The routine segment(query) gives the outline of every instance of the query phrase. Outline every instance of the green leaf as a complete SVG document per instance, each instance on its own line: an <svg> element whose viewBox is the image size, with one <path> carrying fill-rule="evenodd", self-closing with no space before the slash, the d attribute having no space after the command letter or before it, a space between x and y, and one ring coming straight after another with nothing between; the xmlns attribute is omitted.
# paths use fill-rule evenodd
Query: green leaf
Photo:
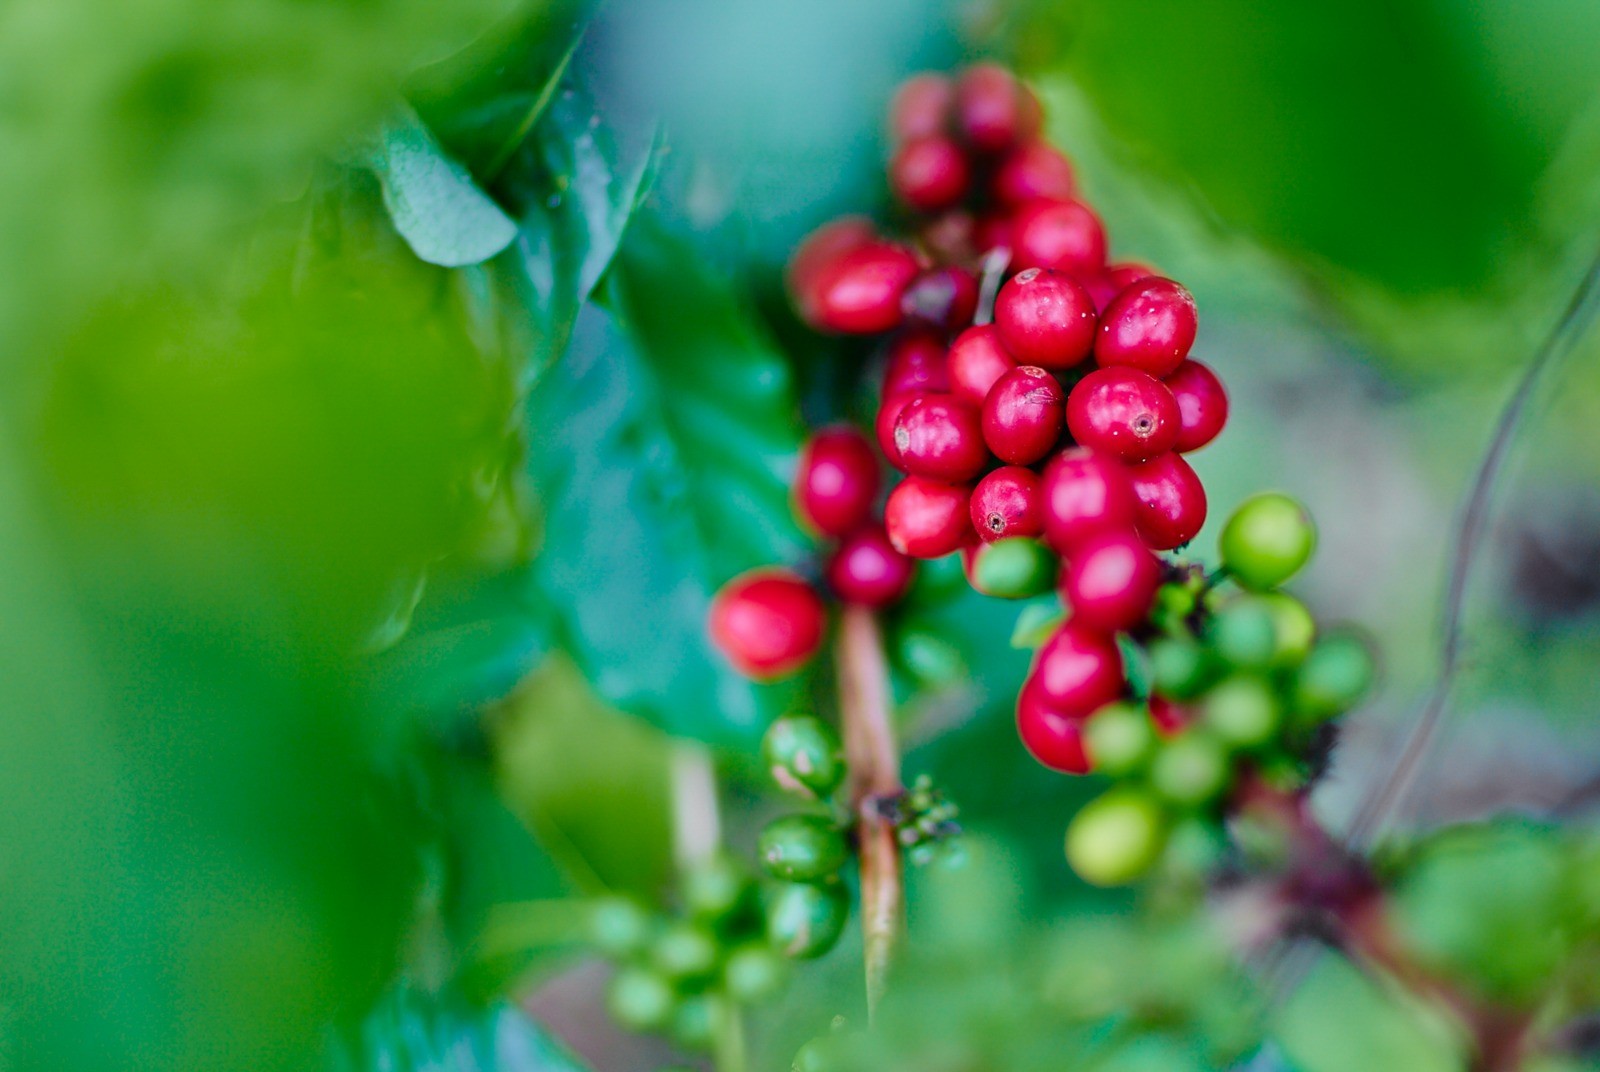
<svg viewBox="0 0 1600 1072"><path fill-rule="evenodd" d="M1274 1034L1288 1059L1303 1072L1368 1072L1375 1069L1405 1069L1409 1072L1456 1072L1462 1065L1449 1026L1414 1001L1403 999L1395 989L1382 989L1340 957L1326 955L1275 1017Z"/></svg>
<svg viewBox="0 0 1600 1072"><path fill-rule="evenodd" d="M729 285L699 264L692 250L652 223L632 230L606 286L607 308L586 309L571 353L534 389L528 405L529 477L544 505L545 546L534 564L535 585L553 604L568 647L603 699L679 734L751 744L792 693L791 686L756 686L736 674L712 648L705 628L709 601L717 586L747 567L795 560L807 548L790 515L788 483L802 435L791 380L783 357L757 327Z"/></svg>
<svg viewBox="0 0 1600 1072"><path fill-rule="evenodd" d="M402 985L381 1002L354 1036L336 1047L330 1065L337 1072L585 1072L585 1066L551 1035L513 1005L503 1002L479 1009L453 993L429 996Z"/></svg>
<svg viewBox="0 0 1600 1072"><path fill-rule="evenodd" d="M504 250L517 235L517 226L495 202L479 188L464 166L449 157L419 120L412 117L386 131L375 165L382 186L384 202L397 229L421 260L446 267L461 267L484 262Z"/></svg>

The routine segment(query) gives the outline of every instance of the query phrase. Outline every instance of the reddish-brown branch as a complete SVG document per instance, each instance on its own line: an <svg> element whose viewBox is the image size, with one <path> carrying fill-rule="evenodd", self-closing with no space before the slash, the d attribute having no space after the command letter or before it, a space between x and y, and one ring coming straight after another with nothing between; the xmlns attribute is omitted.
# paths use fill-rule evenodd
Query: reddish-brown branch
<svg viewBox="0 0 1600 1072"><path fill-rule="evenodd" d="M836 644L841 720L850 775L849 798L858 823L861 884L861 906L869 1022L873 1019L884 988L903 920L903 895L900 852L894 824L880 805L902 792L899 761L892 725L888 677L878 623L871 610L847 606L842 615Z"/></svg>

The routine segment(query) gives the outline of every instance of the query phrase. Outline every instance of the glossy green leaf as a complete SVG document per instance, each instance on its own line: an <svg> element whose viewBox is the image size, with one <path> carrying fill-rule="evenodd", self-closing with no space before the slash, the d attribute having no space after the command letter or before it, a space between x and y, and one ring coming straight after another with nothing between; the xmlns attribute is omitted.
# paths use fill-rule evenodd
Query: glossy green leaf
<svg viewBox="0 0 1600 1072"><path fill-rule="evenodd" d="M491 198L479 188L464 166L449 157L421 122L412 117L387 130L374 165L382 185L384 201L396 228L421 260L447 267L461 267L486 261L506 248L517 235L517 226Z"/></svg>
<svg viewBox="0 0 1600 1072"><path fill-rule="evenodd" d="M431 996L403 986L388 995L369 1016L355 1036L338 1045L330 1063L331 1072L585 1072L585 1067L560 1042L510 1003L500 1002L481 1009L450 993Z"/></svg>

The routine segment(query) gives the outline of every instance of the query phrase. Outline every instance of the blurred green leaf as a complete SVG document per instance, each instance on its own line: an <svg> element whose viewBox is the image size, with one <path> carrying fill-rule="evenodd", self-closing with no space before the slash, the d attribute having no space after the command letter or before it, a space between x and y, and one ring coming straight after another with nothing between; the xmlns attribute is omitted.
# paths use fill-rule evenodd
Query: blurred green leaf
<svg viewBox="0 0 1600 1072"><path fill-rule="evenodd" d="M1394 989L1384 989L1338 956L1323 956L1311 974L1275 1016L1274 1035L1294 1067L1302 1072L1370 1072L1375 1069L1405 1069L1409 1072L1456 1072L1464 1066L1449 1028L1414 1002L1403 999Z"/></svg>
<svg viewBox="0 0 1600 1072"><path fill-rule="evenodd" d="M429 996L402 985L389 995L369 1016L355 1036L337 1046L329 1067L337 1072L585 1072L585 1067L558 1041L513 1005L502 1002L481 1009L450 993Z"/></svg>
<svg viewBox="0 0 1600 1072"><path fill-rule="evenodd" d="M396 228L421 260L447 267L462 267L483 262L506 248L517 235L517 225L476 184L464 166L449 157L421 122L411 115L386 131L374 165L382 184L384 201Z"/></svg>

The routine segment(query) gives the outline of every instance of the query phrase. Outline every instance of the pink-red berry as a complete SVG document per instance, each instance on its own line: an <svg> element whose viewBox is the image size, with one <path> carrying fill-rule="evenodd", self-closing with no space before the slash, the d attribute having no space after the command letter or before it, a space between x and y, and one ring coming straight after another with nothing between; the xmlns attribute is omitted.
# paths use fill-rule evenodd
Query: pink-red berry
<svg viewBox="0 0 1600 1072"><path fill-rule="evenodd" d="M955 338L950 347L948 355L948 372L951 391L960 399L975 407L981 407L990 390L1000 378L1018 366L1002 345L993 324L968 328Z"/></svg>
<svg viewBox="0 0 1600 1072"><path fill-rule="evenodd" d="M1092 349L1096 323L1094 303L1088 292L1070 277L1058 272L1036 268L1022 271L1005 283L997 293L994 312L994 325L1004 347L1018 362L1050 369L1067 369L1083 361Z"/></svg>
<svg viewBox="0 0 1600 1072"><path fill-rule="evenodd" d="M1006 537L1039 535L1043 529L1043 514L1039 477L1030 469L1013 465L999 468L984 476L974 488L970 502L971 521L981 541L990 542Z"/></svg>
<svg viewBox="0 0 1600 1072"><path fill-rule="evenodd" d="M1018 208L1012 219L1012 266L1019 269L1040 268L1064 272L1077 279L1088 279L1102 272L1106 264L1107 240L1103 224L1095 213L1080 201L1069 199L1058 201L1035 201Z"/></svg>
<svg viewBox="0 0 1600 1072"><path fill-rule="evenodd" d="M954 112L958 129L968 144L980 152L995 153L1003 152L1037 133L1042 118L1035 98L1007 69L994 64L977 64L964 71L956 83Z"/></svg>
<svg viewBox="0 0 1600 1072"><path fill-rule="evenodd" d="M1060 554L1069 555L1087 540L1106 532L1133 529L1139 507L1127 470L1112 457L1075 447L1058 454L1045 468L1040 485L1045 540Z"/></svg>
<svg viewBox="0 0 1600 1072"><path fill-rule="evenodd" d="M984 441L983 425L977 411L947 394L926 394L915 399L901 409L894 423L893 437L900 467L909 473L949 483L961 483L975 478L988 464L989 454Z"/></svg>
<svg viewBox="0 0 1600 1072"><path fill-rule="evenodd" d="M1079 775L1090 773L1092 765L1085 749L1082 735L1083 717L1067 713L1052 705L1032 681L1024 684L1017 701L1016 719L1019 736L1028 752L1042 765L1058 772Z"/></svg>
<svg viewBox="0 0 1600 1072"><path fill-rule="evenodd" d="M1176 441L1180 425L1180 412L1170 390L1156 378L1135 369L1112 367L1096 370L1079 381L1069 394L1066 407L1067 424L1075 440L1081 445L1106 452L1128 461L1141 461L1169 451Z"/></svg>
<svg viewBox="0 0 1600 1072"><path fill-rule="evenodd" d="M916 211L932 213L954 205L966 195L970 181L970 170L965 153L953 139L941 134L930 134L903 143L891 159L888 171L891 188L902 202Z"/></svg>
<svg viewBox="0 0 1600 1072"><path fill-rule="evenodd" d="M886 394L881 403L875 419L875 434L879 447L887 461L896 468L904 472L904 465L894 438L895 424L900 412L914 400L925 396L927 392L911 392L895 394Z"/></svg>
<svg viewBox="0 0 1600 1072"><path fill-rule="evenodd" d="M1222 382L1208 366L1191 358L1183 363L1164 380L1179 406L1180 430L1173 449L1180 452L1194 451L1210 443L1224 429L1228 416L1228 398Z"/></svg>
<svg viewBox="0 0 1600 1072"><path fill-rule="evenodd" d="M895 549L913 558L937 558L955 552L976 539L969 515L970 487L954 485L916 476L909 476L890 493L885 509L885 524L890 541Z"/></svg>
<svg viewBox="0 0 1600 1072"><path fill-rule="evenodd" d="M872 334L894 330L902 321L901 299L921 269L911 250L888 242L873 241L847 251L821 270L815 280L810 306L802 305L802 312L813 326L826 331L849 334Z"/></svg>
<svg viewBox="0 0 1600 1072"><path fill-rule="evenodd" d="M926 270L915 279L902 296L902 311L907 323L923 325L945 331L953 331L971 323L976 310L979 294L978 280L969 272L957 266L950 265Z"/></svg>
<svg viewBox="0 0 1600 1072"><path fill-rule="evenodd" d="M1092 538L1078 546L1068 560L1061 579L1061 591L1071 607L1073 621L1103 632L1126 631L1141 623L1148 614L1163 572L1159 561L1133 531L1111 531Z"/></svg>
<svg viewBox="0 0 1600 1072"><path fill-rule="evenodd" d="M1031 141L1017 148L1007 155L996 172L993 181L993 193L1001 202L1015 206L1038 200L1063 200L1072 198L1076 190L1075 176L1071 164L1063 154L1044 141Z"/></svg>
<svg viewBox="0 0 1600 1072"><path fill-rule="evenodd" d="M1105 309L1100 319L1094 350L1095 361L1103 367L1124 366L1138 369L1158 378L1163 378L1175 371L1187 355L1195 339L1197 328L1197 312L1194 300L1187 290L1175 282L1159 277L1146 277L1124 288Z"/></svg>
<svg viewBox="0 0 1600 1072"><path fill-rule="evenodd" d="M796 507L801 519L819 534L837 537L855 530L870 517L879 489L879 470L875 453L865 436L853 427L839 426L819 431L809 440L801 454L794 487Z"/></svg>
<svg viewBox="0 0 1600 1072"><path fill-rule="evenodd" d="M830 557L826 567L826 578L831 589L846 603L878 608L893 604L903 597L914 576L915 563L893 547L882 525L872 524L860 528L843 539Z"/></svg>
<svg viewBox="0 0 1600 1072"><path fill-rule="evenodd" d="M919 392L945 393L949 391L950 383L945 346L936 333L929 331L913 331L896 338L889 348L884 373L882 397L886 399L900 395Z"/></svg>
<svg viewBox="0 0 1600 1072"><path fill-rule="evenodd" d="M905 80L894 93L889 110L889 125L891 137L897 142L915 139L943 133L949 126L955 99L954 83L946 76L934 73L921 73Z"/></svg>
<svg viewBox="0 0 1600 1072"><path fill-rule="evenodd" d="M876 240L874 224L865 216L846 216L827 223L810 233L797 247L786 268L786 283L791 297L801 317L813 325L817 323L820 280L843 256Z"/></svg>
<svg viewBox="0 0 1600 1072"><path fill-rule="evenodd" d="M1069 620L1049 638L1036 655L1031 676L1042 700L1069 717L1086 718L1098 708L1121 695L1125 683L1121 656L1114 639L1104 633Z"/></svg>
<svg viewBox="0 0 1600 1072"><path fill-rule="evenodd" d="M1006 373L993 385L984 402L982 412L982 436L989 450L1002 460L1015 465L1029 465L1045 457L1056 447L1065 426L1065 393L1056 379L1046 369L1024 364Z"/></svg>
<svg viewBox="0 0 1600 1072"><path fill-rule="evenodd" d="M712 600L708 625L714 644L742 674L759 679L775 679L794 672L814 655L822 643L825 624L825 608L818 594L803 580L789 570L770 568L747 572L725 584Z"/></svg>
<svg viewBox="0 0 1600 1072"><path fill-rule="evenodd" d="M1156 550L1171 550L1189 542L1197 535L1205 520L1207 509L1206 495L1199 477L1183 458L1175 453L1167 453L1145 462L1128 466L1128 474L1139 503L1137 529L1147 545Z"/></svg>

